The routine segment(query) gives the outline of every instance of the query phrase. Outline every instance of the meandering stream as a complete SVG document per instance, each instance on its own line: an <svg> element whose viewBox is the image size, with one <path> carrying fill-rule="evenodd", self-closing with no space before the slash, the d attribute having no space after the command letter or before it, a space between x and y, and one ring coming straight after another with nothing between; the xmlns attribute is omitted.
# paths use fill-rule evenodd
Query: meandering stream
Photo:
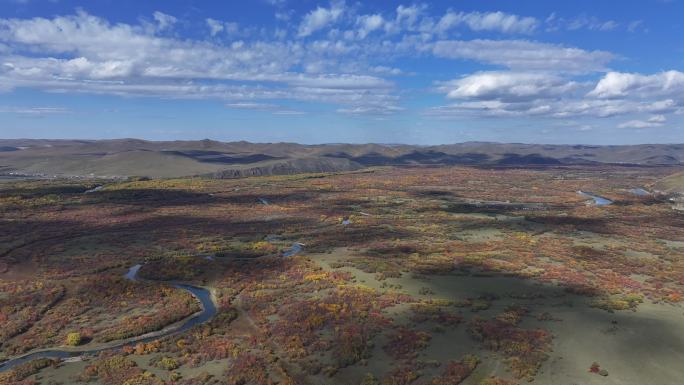
<svg viewBox="0 0 684 385"><path fill-rule="evenodd" d="M81 348L66 349L62 348L48 349L33 352L11 359L0 364L0 372L8 370L16 366L36 359L47 358L55 358L64 359L80 357L86 355L96 354L104 351L121 349L126 346L132 346L138 343L146 343L172 335L179 334L195 326L206 322L216 314L217 310L210 293L207 289L177 282L167 283L174 287L188 291L192 295L200 302L202 309L200 312L188 318L179 326L175 325L164 328L161 330L134 337L109 345L102 346L98 348L89 348L85 347ZM140 263L130 267L124 278L129 280L136 281L138 272L142 266ZM288 257L293 256L301 252L304 245L300 243L294 243L291 248L283 253L283 257Z"/></svg>
<svg viewBox="0 0 684 385"><path fill-rule="evenodd" d="M179 283L171 283L172 286L187 291L195 297L201 304L202 310L198 313L185 320L179 327L175 325L164 329L121 341L113 345L108 345L97 348L69 349L48 349L34 352L12 359L0 364L0 372L8 370L16 366L32 360L44 358L56 358L65 359L95 354L103 351L120 349L126 346L130 346L140 343L147 343L168 336L181 333L199 324L206 322L216 314L217 310L210 293L207 289L190 285ZM139 264L131 267L124 277L130 280L137 280L137 274L142 266Z"/></svg>

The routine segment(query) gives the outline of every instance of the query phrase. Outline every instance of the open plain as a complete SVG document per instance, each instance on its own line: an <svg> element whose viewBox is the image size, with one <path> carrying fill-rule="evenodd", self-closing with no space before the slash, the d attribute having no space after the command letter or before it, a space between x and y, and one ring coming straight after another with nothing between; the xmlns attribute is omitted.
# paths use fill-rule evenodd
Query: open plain
<svg viewBox="0 0 684 385"><path fill-rule="evenodd" d="M684 352L684 218L657 184L682 170L677 167L567 166L525 168L441 167L379 167L349 172L228 179L189 178L158 180L11 180L0 183L0 286L1 351L0 383L35 384L385 384L592 384L678 384ZM179 283L208 291L216 312L178 333L158 333L180 327L206 307ZM588 192L611 203L599 204L577 191ZM125 276L135 265L141 265L134 280ZM33 353L35 360L17 363L17 358Z"/></svg>

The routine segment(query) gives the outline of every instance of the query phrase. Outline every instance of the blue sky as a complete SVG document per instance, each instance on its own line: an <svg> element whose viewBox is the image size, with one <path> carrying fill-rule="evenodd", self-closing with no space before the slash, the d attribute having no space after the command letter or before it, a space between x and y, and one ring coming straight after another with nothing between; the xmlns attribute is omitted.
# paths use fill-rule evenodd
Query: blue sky
<svg viewBox="0 0 684 385"><path fill-rule="evenodd" d="M684 0L572 1L521 0L515 1L379 1L373 2L293 0L211 1L136 1L0 0L0 138L109 138L132 137L160 140L213 138L218 140L287 141L306 143L361 142L431 144L476 141L548 143L620 144L684 142Z"/></svg>

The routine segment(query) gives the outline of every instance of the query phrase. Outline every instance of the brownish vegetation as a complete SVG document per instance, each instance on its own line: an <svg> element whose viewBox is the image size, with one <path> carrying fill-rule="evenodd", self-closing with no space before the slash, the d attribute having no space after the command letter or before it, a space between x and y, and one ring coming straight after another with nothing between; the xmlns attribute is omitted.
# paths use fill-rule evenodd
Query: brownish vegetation
<svg viewBox="0 0 684 385"><path fill-rule="evenodd" d="M628 193L629 188L645 186L676 170L667 168L563 167L532 170L449 167L445 168L384 168L362 173L257 178L234 180L189 179L116 182L93 194L81 194L86 185L73 182L17 182L0 186L0 349L6 358L34 349L67 344L87 347L156 331L196 312L200 307L189 293L155 281L182 281L211 288L219 313L211 320L178 335L101 354L90 362L78 379L106 384L288 384L362 382L366 384L458 384L483 367L486 360L502 360L510 373L482 380L483 385L513 384L515 379L532 380L546 363L555 341L548 325L563 321L545 310L535 309L535 301L551 298L562 304L571 294L590 298L591 306L614 312L637 310L645 301L679 306L684 292L684 262L681 258L684 217L658 196L641 197ZM529 285L527 291L461 292L434 283L445 276L453 278L449 284L468 278L513 279ZM472 354L487 350L487 355L439 355L431 349L443 338L453 338L461 332ZM40 362L2 374L6 381L24 381L47 363ZM612 206L588 206L577 190L591 191L615 201ZM146 261L136 282L122 278L128 267ZM306 244L303 255L281 257L294 241Z"/></svg>

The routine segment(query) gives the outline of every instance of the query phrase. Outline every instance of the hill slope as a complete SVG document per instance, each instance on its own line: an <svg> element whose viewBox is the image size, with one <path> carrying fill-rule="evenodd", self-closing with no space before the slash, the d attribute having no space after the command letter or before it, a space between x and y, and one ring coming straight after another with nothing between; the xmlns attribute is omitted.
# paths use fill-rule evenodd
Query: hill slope
<svg viewBox="0 0 684 385"><path fill-rule="evenodd" d="M364 144L339 144L305 145L290 143L219 142L210 140L153 142L135 139L101 140L18 140L0 140L0 173L41 174L51 176L129 176L172 177L192 175L213 175L217 177L237 177L253 175L287 174L305 172L327 172L355 170L366 166L395 165L476 165L509 166L612 163L644 165L684 165L684 145L675 144L669 145L605 146L512 144L473 142L435 146Z"/></svg>
<svg viewBox="0 0 684 385"><path fill-rule="evenodd" d="M670 193L675 193L684 194L684 172L680 172L669 176L661 180L654 186L656 189Z"/></svg>

